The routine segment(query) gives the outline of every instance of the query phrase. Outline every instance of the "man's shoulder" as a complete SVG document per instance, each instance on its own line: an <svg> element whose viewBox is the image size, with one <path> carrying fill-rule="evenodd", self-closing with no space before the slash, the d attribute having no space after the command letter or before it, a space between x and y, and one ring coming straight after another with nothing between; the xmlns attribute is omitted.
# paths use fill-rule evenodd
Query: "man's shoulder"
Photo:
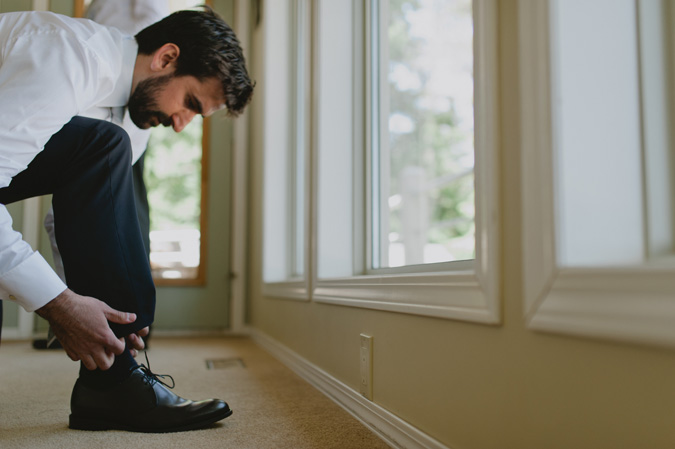
<svg viewBox="0 0 675 449"><path fill-rule="evenodd" d="M118 39L119 31L101 25L87 19L74 18L55 13L42 11L25 11L0 14L0 35L4 40L35 36L34 37L56 35L66 38L71 38L75 41L87 43L94 39L93 42L109 40L111 43Z"/></svg>
<svg viewBox="0 0 675 449"><path fill-rule="evenodd" d="M121 50L121 42L125 37L118 30L104 26L87 19L74 18L50 12L27 11L0 14L0 47L3 55L11 52L13 47L17 50L23 51L42 47L43 51L49 48L58 53L75 55L79 54L82 60L87 60L89 64L99 64L116 73Z"/></svg>
<svg viewBox="0 0 675 449"><path fill-rule="evenodd" d="M59 92L73 96L77 107L75 112L86 110L111 94L120 76L123 62L125 36L116 30L105 27L85 19L75 19L62 15L46 12L24 12L18 13L0 14L0 68L7 73L16 74L19 67L34 81L44 85L53 85L54 80L60 80Z"/></svg>

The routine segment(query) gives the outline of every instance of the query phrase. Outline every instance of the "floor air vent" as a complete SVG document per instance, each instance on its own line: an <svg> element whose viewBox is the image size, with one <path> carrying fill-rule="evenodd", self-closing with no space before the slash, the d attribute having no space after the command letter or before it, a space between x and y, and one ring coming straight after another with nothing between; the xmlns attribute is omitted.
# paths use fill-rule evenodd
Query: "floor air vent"
<svg viewBox="0 0 675 449"><path fill-rule="evenodd" d="M225 359L207 359L206 362L207 369L212 370L219 370L233 368L237 367L244 368L246 367L242 359L238 358L229 358Z"/></svg>

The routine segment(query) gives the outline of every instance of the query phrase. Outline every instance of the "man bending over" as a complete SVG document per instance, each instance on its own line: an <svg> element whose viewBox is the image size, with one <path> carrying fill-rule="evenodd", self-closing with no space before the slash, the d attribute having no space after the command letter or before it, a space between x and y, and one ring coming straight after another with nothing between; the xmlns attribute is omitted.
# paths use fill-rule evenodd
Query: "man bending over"
<svg viewBox="0 0 675 449"><path fill-rule="evenodd" d="M124 129L106 120L126 107L132 122L142 130L162 124L180 132L197 113L206 116L225 107L229 116L238 116L249 102L253 89L238 40L229 26L209 9L202 11L180 11L142 30L134 38L84 19L74 19L47 12L0 13L0 299L14 301L46 319L71 359L81 362L80 374L72 393L70 427L78 429L118 429L149 432L166 432L200 428L232 414L224 400L190 401L171 393L146 366L138 366L129 351L142 346L140 339L154 319L155 291L136 216L131 171L131 143ZM44 194L52 194L56 240L64 266L66 284L56 275L39 253L33 251L13 228L5 204Z"/></svg>

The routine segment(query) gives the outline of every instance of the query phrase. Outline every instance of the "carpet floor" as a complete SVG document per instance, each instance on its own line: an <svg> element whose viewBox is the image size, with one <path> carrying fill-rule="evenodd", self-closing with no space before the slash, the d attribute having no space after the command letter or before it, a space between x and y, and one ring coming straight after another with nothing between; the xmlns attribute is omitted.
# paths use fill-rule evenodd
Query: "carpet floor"
<svg viewBox="0 0 675 449"><path fill-rule="evenodd" d="M80 366L59 350L36 351L29 342L3 342L0 346L0 449L23 448L75 448L218 448L249 449L303 448L377 449L390 447L354 418L247 338L153 338L148 352L152 370L159 374L172 374L176 383L175 391L178 395L195 400L217 397L226 400L234 412L232 416L205 429L179 433L159 434L142 434L119 431L76 431L67 428L70 394ZM146 363L142 354L138 356L139 363Z"/></svg>

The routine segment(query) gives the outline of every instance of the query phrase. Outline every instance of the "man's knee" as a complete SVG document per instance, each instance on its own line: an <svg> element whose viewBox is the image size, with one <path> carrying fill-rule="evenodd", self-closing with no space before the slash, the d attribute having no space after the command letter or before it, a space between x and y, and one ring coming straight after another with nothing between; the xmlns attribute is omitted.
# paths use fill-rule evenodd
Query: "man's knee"
<svg viewBox="0 0 675 449"><path fill-rule="evenodd" d="M44 149L53 148L56 152L56 158L63 154L64 150L72 153L75 158L82 161L96 159L102 156L107 158L112 157L121 161L125 161L130 165L132 156L130 139L127 133L122 127L107 121L79 116L74 116L48 143Z"/></svg>
<svg viewBox="0 0 675 449"><path fill-rule="evenodd" d="M97 120L94 129L99 139L104 142L110 158L131 165L132 149L130 138L127 132L121 127L113 123L101 120Z"/></svg>

